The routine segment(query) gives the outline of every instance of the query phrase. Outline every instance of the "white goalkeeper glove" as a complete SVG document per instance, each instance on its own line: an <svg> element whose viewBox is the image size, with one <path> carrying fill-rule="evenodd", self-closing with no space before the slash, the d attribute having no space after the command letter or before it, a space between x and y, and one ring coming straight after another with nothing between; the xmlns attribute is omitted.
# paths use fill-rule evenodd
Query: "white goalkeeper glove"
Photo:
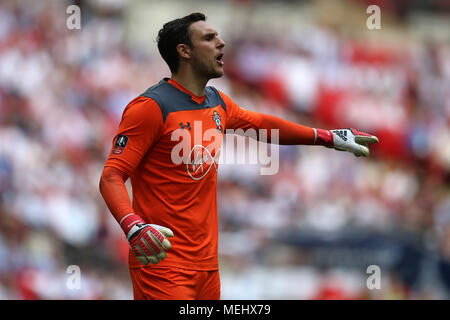
<svg viewBox="0 0 450 320"><path fill-rule="evenodd" d="M171 248L171 244L167 237L173 237L173 232L168 228L153 224L146 224L141 217L133 213L130 213L120 220L120 224L125 234L130 246L130 248L133 253L142 264L146 265L150 262L156 264L163 260L167 255L166 251Z"/></svg>
<svg viewBox="0 0 450 320"><path fill-rule="evenodd" d="M370 153L368 145L370 143L376 143L379 141L377 137L373 135L366 133L358 131L352 128L344 129L340 129L326 130L322 129L314 128L315 132L315 144L318 144L333 148L340 151L348 151L353 153L356 157L363 156L368 156Z"/></svg>

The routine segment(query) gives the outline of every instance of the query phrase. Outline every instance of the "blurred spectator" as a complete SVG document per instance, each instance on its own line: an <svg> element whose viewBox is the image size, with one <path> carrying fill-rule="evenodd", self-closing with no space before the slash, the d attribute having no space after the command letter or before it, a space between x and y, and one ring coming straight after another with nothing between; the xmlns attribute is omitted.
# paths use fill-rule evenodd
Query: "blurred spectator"
<svg viewBox="0 0 450 320"><path fill-rule="evenodd" d="M324 237L343 235L350 229L384 232L388 236L403 232L412 233L425 260L429 251L450 263L450 47L449 41L407 37L411 27L405 19L407 8L403 5L390 9L400 37L395 45L385 37L362 39L345 32L345 27L333 29L312 20L289 32L249 27L246 33L229 32L226 42L226 78L213 81L243 107L269 113L307 125L319 127L355 127L376 134L381 140L369 159L363 159L317 147L280 147L280 170L275 176L261 176L256 165L222 165L220 170L219 197L223 299L270 298L301 299L394 299L450 297L450 289L417 285L394 269L386 272L385 289L378 293L367 292L364 270L338 267L324 270L309 262L302 246L283 246L277 236L293 230L298 234L306 230L315 230ZM83 25L81 30L67 31L64 13L69 1L3 1L0 5L0 217L0 299L131 299L132 295L127 268L127 243L98 193L99 177L124 107L133 98L168 74L161 59L155 52L149 53L127 41L127 11L134 3L123 1L77 1L82 7ZM82 271L81 290L69 290L66 285L68 265L78 265ZM270 275L273 292L263 291ZM437 282L447 281L438 274L432 276ZM345 2L350 9L358 4ZM228 5L253 5L232 3Z"/></svg>

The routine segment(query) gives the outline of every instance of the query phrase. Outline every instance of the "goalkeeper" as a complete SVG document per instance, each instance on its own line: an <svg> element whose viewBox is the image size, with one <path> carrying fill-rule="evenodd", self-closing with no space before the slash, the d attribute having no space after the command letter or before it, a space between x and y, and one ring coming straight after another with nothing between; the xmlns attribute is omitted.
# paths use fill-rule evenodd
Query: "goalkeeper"
<svg viewBox="0 0 450 320"><path fill-rule="evenodd" d="M369 156L368 144L378 142L377 137L352 129L326 130L304 126L269 115L243 109L221 91L207 85L209 80L223 76L223 49L225 44L201 13L194 13L165 24L158 34L158 49L171 70L171 78L165 78L129 103L125 109L100 180L100 191L109 209L123 230L130 247L129 266L135 299L220 299L220 282L218 264L217 175L217 159L225 129L254 129L279 130L279 144L290 145L319 145L351 152L357 156ZM184 138L183 146L188 146L187 152L183 154L184 162L174 161L174 151L179 145L179 139L174 139L174 133ZM133 199L132 204L124 184L129 177L132 185ZM196 157L199 150L208 157ZM215 133L211 139L205 139L211 131ZM196 137L203 137L200 142Z"/></svg>

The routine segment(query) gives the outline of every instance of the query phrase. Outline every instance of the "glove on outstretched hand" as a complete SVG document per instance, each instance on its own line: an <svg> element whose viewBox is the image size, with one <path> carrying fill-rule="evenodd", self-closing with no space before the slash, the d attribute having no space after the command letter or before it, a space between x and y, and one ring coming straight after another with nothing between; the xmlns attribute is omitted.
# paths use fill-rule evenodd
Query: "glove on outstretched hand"
<svg viewBox="0 0 450 320"><path fill-rule="evenodd" d="M341 151L348 151L353 153L356 157L363 156L368 156L370 153L368 145L370 143L376 143L379 141L377 137L357 130L352 128L344 129L337 129L329 130L319 129L315 128L316 138L316 144L319 144L334 148L335 149Z"/></svg>

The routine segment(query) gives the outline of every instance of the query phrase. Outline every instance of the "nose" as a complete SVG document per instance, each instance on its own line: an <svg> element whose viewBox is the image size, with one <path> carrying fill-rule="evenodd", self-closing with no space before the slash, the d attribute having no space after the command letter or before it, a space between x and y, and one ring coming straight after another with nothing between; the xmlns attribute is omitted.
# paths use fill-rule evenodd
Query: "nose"
<svg viewBox="0 0 450 320"><path fill-rule="evenodd" d="M217 37L218 41L218 43L217 47L221 49L225 46L225 42L219 37Z"/></svg>

